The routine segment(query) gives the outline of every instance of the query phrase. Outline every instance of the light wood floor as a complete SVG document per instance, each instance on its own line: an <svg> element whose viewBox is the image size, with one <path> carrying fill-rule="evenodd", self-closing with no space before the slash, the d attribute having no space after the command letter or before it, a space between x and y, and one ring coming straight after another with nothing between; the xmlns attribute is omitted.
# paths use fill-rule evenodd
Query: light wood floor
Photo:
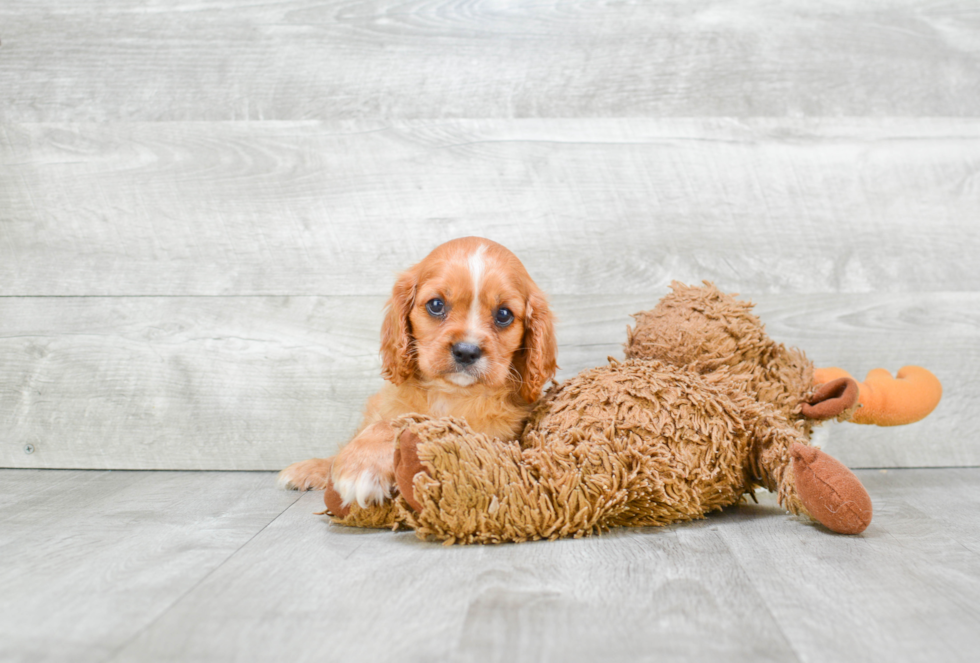
<svg viewBox="0 0 980 663"><path fill-rule="evenodd" d="M980 635L980 468L858 471L875 500L875 522L861 537L842 537L782 513L770 495L695 523L665 528L618 530L598 538L491 547L447 547L418 541L412 532L343 529L312 513L320 508L319 493L278 492L271 473L0 470L0 661L699 661L975 661Z"/></svg>

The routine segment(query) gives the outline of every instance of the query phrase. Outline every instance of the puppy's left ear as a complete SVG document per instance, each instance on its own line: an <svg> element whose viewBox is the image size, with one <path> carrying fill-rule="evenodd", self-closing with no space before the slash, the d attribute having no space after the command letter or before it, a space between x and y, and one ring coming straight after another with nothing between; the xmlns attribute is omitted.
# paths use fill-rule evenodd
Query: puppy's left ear
<svg viewBox="0 0 980 663"><path fill-rule="evenodd" d="M538 399L544 386L551 380L557 370L556 357L557 348L554 330L554 318L544 294L534 286L528 297L525 308L523 345L513 363L521 376L520 394L528 403L532 403Z"/></svg>
<svg viewBox="0 0 980 663"><path fill-rule="evenodd" d="M414 343L409 316L414 305L417 287L417 277L414 270L409 270L399 276L393 288L391 297L387 303L386 312L381 331L381 342L382 376L396 385L400 385L415 374L416 364Z"/></svg>

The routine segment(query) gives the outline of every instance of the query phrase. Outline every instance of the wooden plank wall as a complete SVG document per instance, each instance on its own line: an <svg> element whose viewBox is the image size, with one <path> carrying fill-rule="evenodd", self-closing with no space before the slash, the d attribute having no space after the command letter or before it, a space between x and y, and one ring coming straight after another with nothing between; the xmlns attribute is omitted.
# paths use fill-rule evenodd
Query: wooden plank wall
<svg viewBox="0 0 980 663"><path fill-rule="evenodd" d="M872 0L857 8L837 2L669 1L611 4L580 2L206 2L113 0L96 6L59 0L7 0L0 13L0 467L278 469L291 461L332 452L355 427L363 400L380 385L377 349L381 309L395 274L447 239L476 233L514 249L548 293L559 316L561 377L619 355L629 313L652 306L674 279L696 283L705 278L754 300L773 337L804 348L818 364L842 366L860 375L876 366L927 365L944 380L946 400L925 422L896 430L834 425L824 445L852 467L976 466L980 354L980 7L973 1Z"/></svg>

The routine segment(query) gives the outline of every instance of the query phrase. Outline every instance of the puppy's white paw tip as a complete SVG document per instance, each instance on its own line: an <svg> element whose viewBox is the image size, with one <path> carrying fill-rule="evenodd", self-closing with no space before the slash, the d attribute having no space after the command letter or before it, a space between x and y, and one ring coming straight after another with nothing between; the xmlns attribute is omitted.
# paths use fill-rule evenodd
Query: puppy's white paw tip
<svg viewBox="0 0 980 663"><path fill-rule="evenodd" d="M373 504L380 504L386 499L391 498L391 487L373 472L369 470L364 470L354 479L343 477L334 477L334 487L341 497L342 505L346 507L356 501L363 509Z"/></svg>
<svg viewBox="0 0 980 663"><path fill-rule="evenodd" d="M276 487L281 490L293 490L298 488L293 482L292 476L284 470L279 473L276 482Z"/></svg>
<svg viewBox="0 0 980 663"><path fill-rule="evenodd" d="M390 498L390 487L385 484L380 478L370 471L363 471L359 476L356 483L356 498L359 505L363 508L371 504L381 504L385 499Z"/></svg>

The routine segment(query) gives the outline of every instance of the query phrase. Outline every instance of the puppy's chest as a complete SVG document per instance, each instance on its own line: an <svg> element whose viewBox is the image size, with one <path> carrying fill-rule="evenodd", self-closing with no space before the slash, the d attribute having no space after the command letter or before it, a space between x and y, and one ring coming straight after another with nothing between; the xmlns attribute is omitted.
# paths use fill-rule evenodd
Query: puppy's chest
<svg viewBox="0 0 980 663"><path fill-rule="evenodd" d="M431 416L440 417L451 416L455 415L454 407L458 405L458 399L452 398L445 395L438 395L430 399L429 406Z"/></svg>
<svg viewBox="0 0 980 663"><path fill-rule="evenodd" d="M485 398L460 396L451 394L436 393L430 396L428 404L429 414L436 417L451 416L466 419L472 426L480 424L477 420L490 416L491 417L502 409L503 404L496 400L490 400Z"/></svg>
<svg viewBox="0 0 980 663"><path fill-rule="evenodd" d="M526 412L522 409L504 400L462 397L446 394L431 394L429 401L429 415L435 417L450 416L466 420L470 427L477 432L507 439L515 437L522 427Z"/></svg>

